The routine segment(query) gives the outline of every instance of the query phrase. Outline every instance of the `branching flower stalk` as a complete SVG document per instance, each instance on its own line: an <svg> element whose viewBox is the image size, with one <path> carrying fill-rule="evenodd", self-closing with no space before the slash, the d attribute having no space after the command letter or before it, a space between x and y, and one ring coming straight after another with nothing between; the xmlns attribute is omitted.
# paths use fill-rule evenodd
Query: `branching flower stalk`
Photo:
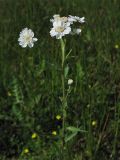
<svg viewBox="0 0 120 160"><path fill-rule="evenodd" d="M62 99L61 97L62 103L62 119L63 117L62 124L62 144L64 149L65 143L65 134L66 124L67 102L67 97L69 93L69 89L66 93L65 84L65 61L69 55L69 53L66 57L65 52L65 43L62 37L68 35L68 34L75 35L75 34L79 35L81 33L81 29L79 28L73 27L72 29L71 27L74 23L78 22L78 25L80 22L80 24L85 22L85 18L84 17L80 18L81 17L73 16L69 15L68 17L60 17L60 15L55 15L54 14L53 19L49 20L53 23L53 27L51 29L50 33L51 37L56 37L56 39L60 39L61 49L61 67L62 71L61 75L62 87ZM68 85L70 85L73 83L73 80L70 79L68 82ZM70 86L69 87L70 90Z"/></svg>
<svg viewBox="0 0 120 160"><path fill-rule="evenodd" d="M67 109L67 98L69 94L71 86L70 88L70 86L73 82L73 80L71 79L68 80L68 83L69 87L67 91L66 92L65 83L65 79L66 81L65 76L65 69L66 65L65 67L65 62L67 58L66 54L65 53L65 43L63 39L61 37L60 41L61 49L61 67L62 73L61 73L62 89L62 118L63 116L62 123L62 145L64 148L65 144L65 139L66 125Z"/></svg>

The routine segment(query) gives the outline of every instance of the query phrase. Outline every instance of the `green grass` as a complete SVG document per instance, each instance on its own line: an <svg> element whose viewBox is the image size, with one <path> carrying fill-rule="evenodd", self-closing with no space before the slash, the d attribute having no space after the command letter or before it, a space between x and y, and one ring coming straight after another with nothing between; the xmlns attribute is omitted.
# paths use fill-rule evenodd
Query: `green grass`
<svg viewBox="0 0 120 160"><path fill-rule="evenodd" d="M59 0L0 0L0 149L0 160L14 159L25 160L23 159L35 160L39 159L46 160L103 160L119 160L120 154L120 94L119 95L120 86L120 4L119 0ZM54 14L67 15L85 16L86 22L82 27L82 32L81 36L66 36L66 53L72 51L65 65L69 67L69 71L65 81L65 86L67 89L67 80L71 77L74 81L71 92L68 98L68 103L66 125L71 126L78 127L88 132L80 132L67 143L65 148L61 150L61 131L62 123L55 118L57 114L62 115L61 103L60 98L62 96L61 75L61 57L60 42L54 38L51 38L49 33L51 26L50 19ZM32 49L27 48L23 49L18 44L18 39L19 33L25 27L31 28L39 40ZM33 140L31 136L35 131L39 136ZM25 147L30 149L29 154L23 154ZM57 131L57 136L50 135L54 129ZM96 126L92 126L93 121L97 122ZM114 48L117 43L118 48ZM67 132L68 136L72 132Z"/></svg>

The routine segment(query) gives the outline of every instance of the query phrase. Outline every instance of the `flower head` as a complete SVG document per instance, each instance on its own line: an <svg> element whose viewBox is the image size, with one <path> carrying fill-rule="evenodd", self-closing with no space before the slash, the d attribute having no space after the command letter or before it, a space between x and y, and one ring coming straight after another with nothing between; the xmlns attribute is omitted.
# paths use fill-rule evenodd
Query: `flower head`
<svg viewBox="0 0 120 160"><path fill-rule="evenodd" d="M53 15L54 19L51 19L52 24L53 22L53 27L50 32L51 37L54 37L55 35L56 39L60 39L67 34L69 34L71 31L70 23L67 21L67 17L61 17L58 15L54 15L54 17Z"/></svg>
<svg viewBox="0 0 120 160"><path fill-rule="evenodd" d="M12 95L12 93L8 91L8 93L7 93L10 98Z"/></svg>
<svg viewBox="0 0 120 160"><path fill-rule="evenodd" d="M61 119L61 115L56 115L56 119L59 120Z"/></svg>
<svg viewBox="0 0 120 160"><path fill-rule="evenodd" d="M31 137L33 139L37 138L37 133L33 133Z"/></svg>
<svg viewBox="0 0 120 160"><path fill-rule="evenodd" d="M74 28L71 32L72 35L76 35L75 34L79 35L80 34L82 30L79 28Z"/></svg>
<svg viewBox="0 0 120 160"><path fill-rule="evenodd" d="M28 45L31 49L34 45L34 41L35 42L39 39L35 38L34 39L34 34L32 30L27 28L24 28L20 33L18 40L19 41L19 45L23 48L27 47Z"/></svg>
<svg viewBox="0 0 120 160"><path fill-rule="evenodd" d="M81 29L80 28L76 29L74 30L76 31L71 31L71 25L75 22L83 23L85 22L85 18L83 17L81 18L77 16L71 16L71 15L67 17L60 17L60 15L58 14L56 15L55 15L52 17L54 18L49 20L53 23L53 27L51 29L50 33L51 37L56 37L56 39L60 39L64 36L68 34L73 34L71 35L75 34L79 34L81 33Z"/></svg>
<svg viewBox="0 0 120 160"><path fill-rule="evenodd" d="M23 152L26 154L29 153L29 149L27 148L25 148Z"/></svg>
<svg viewBox="0 0 120 160"><path fill-rule="evenodd" d="M73 82L73 80L71 79L68 80L68 85L71 85Z"/></svg>
<svg viewBox="0 0 120 160"><path fill-rule="evenodd" d="M96 126L97 124L98 123L94 120L93 122L92 120L92 126Z"/></svg>
<svg viewBox="0 0 120 160"><path fill-rule="evenodd" d="M79 35L81 33L81 29L80 28L76 28L78 29L75 29L75 33Z"/></svg>
<svg viewBox="0 0 120 160"><path fill-rule="evenodd" d="M118 49L119 47L119 45L117 44L115 44L115 48Z"/></svg>
<svg viewBox="0 0 120 160"><path fill-rule="evenodd" d="M52 135L56 136L57 134L57 132L56 131L52 131Z"/></svg>

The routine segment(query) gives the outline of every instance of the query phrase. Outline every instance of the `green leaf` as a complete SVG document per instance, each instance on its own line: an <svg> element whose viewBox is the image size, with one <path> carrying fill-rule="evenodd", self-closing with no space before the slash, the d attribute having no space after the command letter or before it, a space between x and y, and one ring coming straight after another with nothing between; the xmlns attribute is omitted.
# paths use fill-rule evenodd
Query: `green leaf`
<svg viewBox="0 0 120 160"><path fill-rule="evenodd" d="M86 36L86 40L89 41L91 41L91 37L92 39L91 35L91 31L89 30L87 30Z"/></svg>
<svg viewBox="0 0 120 160"><path fill-rule="evenodd" d="M72 48L66 56L66 60L67 59L72 51Z"/></svg>
<svg viewBox="0 0 120 160"><path fill-rule="evenodd" d="M77 135L77 132L75 132L71 134L65 138L65 142L68 142L69 141Z"/></svg>
<svg viewBox="0 0 120 160"><path fill-rule="evenodd" d="M23 120L22 112L21 111L19 107L20 106L14 105L12 107L12 112L16 117L16 118L20 120L20 121Z"/></svg>
<svg viewBox="0 0 120 160"><path fill-rule="evenodd" d="M64 74L65 78L67 77L69 70L69 66L67 65L64 70Z"/></svg>
<svg viewBox="0 0 120 160"><path fill-rule="evenodd" d="M84 130L79 129L81 128L72 127L74 126L69 126L68 128L67 126L67 130L74 132L88 132Z"/></svg>
<svg viewBox="0 0 120 160"><path fill-rule="evenodd" d="M84 76L84 72L80 63L79 62L75 65L77 65L77 73L79 77L80 81Z"/></svg>

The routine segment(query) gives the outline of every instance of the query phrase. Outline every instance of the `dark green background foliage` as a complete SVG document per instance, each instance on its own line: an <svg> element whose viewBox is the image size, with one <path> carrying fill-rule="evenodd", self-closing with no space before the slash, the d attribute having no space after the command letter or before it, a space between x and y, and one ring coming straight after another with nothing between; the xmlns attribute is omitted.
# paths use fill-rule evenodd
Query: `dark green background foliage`
<svg viewBox="0 0 120 160"><path fill-rule="evenodd" d="M120 47L120 0L32 0L0 0L0 150L1 160L4 160L3 155L9 159L20 157L32 160L42 159L43 160L68 160L88 160L86 159L95 160L119 160L120 154L120 134L119 132L120 120L120 48L115 47L116 43ZM67 87L67 80L71 77L74 81L71 93L68 99L67 120L67 126L72 126L79 127L87 131L86 133L78 133L67 145L64 154L59 148L59 134L55 137L50 133L54 130L59 131L62 126L60 121L55 118L57 114L62 115L61 104L60 98L62 94L61 81L61 53L59 40L50 37L49 31L51 27L50 18L55 14L59 14L62 16L75 15L80 17L85 16L86 22L82 27L82 32L81 36L66 36L66 53L73 49L65 65L70 67L66 80L66 89ZM39 40L32 49L27 48L23 49L18 44L18 37L21 30L26 27L31 28ZM29 154L25 156L21 154L26 146L30 150ZM31 138L31 134L35 132L38 134L39 138L34 141ZM90 125L94 119L98 124L95 126Z"/></svg>

